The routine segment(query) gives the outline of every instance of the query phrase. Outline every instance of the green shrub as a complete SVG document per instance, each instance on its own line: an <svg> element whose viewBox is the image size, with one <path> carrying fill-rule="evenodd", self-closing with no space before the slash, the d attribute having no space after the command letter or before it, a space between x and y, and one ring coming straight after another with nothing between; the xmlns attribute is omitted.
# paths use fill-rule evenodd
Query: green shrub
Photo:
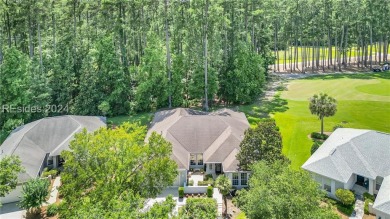
<svg viewBox="0 0 390 219"><path fill-rule="evenodd" d="M366 192L363 194L364 200L369 199L373 201L375 200L375 199L374 195L369 194L371 193Z"/></svg>
<svg viewBox="0 0 390 219"><path fill-rule="evenodd" d="M58 210L58 205L54 204L50 204L50 206L49 204L46 211L46 215L50 217L51 217L57 214Z"/></svg>
<svg viewBox="0 0 390 219"><path fill-rule="evenodd" d="M212 198L213 196L213 187L212 186L208 186L207 189L207 196L208 198Z"/></svg>
<svg viewBox="0 0 390 219"><path fill-rule="evenodd" d="M312 132L311 134L311 138L316 139L326 140L328 137L326 134L316 133L318 132Z"/></svg>
<svg viewBox="0 0 390 219"><path fill-rule="evenodd" d="M374 201L368 198L366 199L365 197L364 208L364 212L365 214L369 214L369 203L374 203Z"/></svg>
<svg viewBox="0 0 390 219"><path fill-rule="evenodd" d="M334 131L339 128L344 128L344 126L340 124L338 124L333 127L333 131Z"/></svg>
<svg viewBox="0 0 390 219"><path fill-rule="evenodd" d="M317 142L314 142L311 148L311 154L315 154L314 153L320 146L321 145Z"/></svg>
<svg viewBox="0 0 390 219"><path fill-rule="evenodd" d="M208 181L208 180L213 178L212 174L207 174L204 176L204 180L207 181Z"/></svg>
<svg viewBox="0 0 390 219"><path fill-rule="evenodd" d="M184 196L184 187L180 187L178 188L179 198L183 198Z"/></svg>
<svg viewBox="0 0 390 219"><path fill-rule="evenodd" d="M45 168L43 174L42 172L42 177L48 177L49 175L56 176L58 172L56 169L53 169L48 171L47 168Z"/></svg>
<svg viewBox="0 0 390 219"><path fill-rule="evenodd" d="M355 200L355 197L353 193L349 190L343 189L337 189L335 194L336 196L340 201L343 205L348 206L354 205L353 204Z"/></svg>
<svg viewBox="0 0 390 219"><path fill-rule="evenodd" d="M189 180L188 186L193 186L194 185L194 181L193 180Z"/></svg>
<svg viewBox="0 0 390 219"><path fill-rule="evenodd" d="M213 180L209 180L207 181L198 181L198 186L204 186L213 185L214 181Z"/></svg>

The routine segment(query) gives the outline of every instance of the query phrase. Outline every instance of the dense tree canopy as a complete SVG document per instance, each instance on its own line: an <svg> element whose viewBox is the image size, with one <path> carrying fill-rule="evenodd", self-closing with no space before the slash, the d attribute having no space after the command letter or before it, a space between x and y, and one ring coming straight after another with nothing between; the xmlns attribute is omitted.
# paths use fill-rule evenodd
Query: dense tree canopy
<svg viewBox="0 0 390 219"><path fill-rule="evenodd" d="M6 195L12 190L15 188L18 182L18 175L23 171L23 167L21 166L21 162L19 158L14 156L4 156L0 161L0 198L5 196ZM1 202L0 205L1 207Z"/></svg>
<svg viewBox="0 0 390 219"><path fill-rule="evenodd" d="M282 153L282 137L276 124L274 120L270 119L265 121L260 122L256 127L246 130L244 138L240 144L240 150L236 157L239 162L239 167L244 170L250 170L253 164L259 161L265 161L271 163L277 160L282 160L287 161L287 159Z"/></svg>
<svg viewBox="0 0 390 219"><path fill-rule="evenodd" d="M263 89L267 66L274 61L271 55L271 28L268 17L262 11L263 4L259 1L229 1L211 0L189 1L176 0L156 1L145 0L133 1L112 0L98 1L64 0L38 0L34 1L0 1L0 77L0 105L9 104L17 106L36 105L40 106L51 105L60 106L57 110L39 113L25 112L16 114L0 112L0 128L9 129L15 126L49 115L70 114L113 116L157 109L162 107L199 105L208 106L216 101L227 103L245 103L253 101Z"/></svg>
<svg viewBox="0 0 390 219"><path fill-rule="evenodd" d="M177 164L170 159L171 149L171 144L154 132L150 137L148 143L144 143L145 127L127 123L115 130L107 129L101 129L94 133L88 134L85 130L81 133L76 135L70 146L71 151L64 151L62 155L66 161L61 176L62 185L60 191L64 198L64 203L60 211L61 217L67 218L80 217L80 215L87 215L91 211L96 217L111 218L125 217L130 218L141 218L140 211L143 207L143 201L147 198L155 197L167 186L172 185L177 173Z"/></svg>
<svg viewBox="0 0 390 219"><path fill-rule="evenodd" d="M253 167L251 177L249 181L249 191L241 190L238 197L238 202L241 208L245 213L248 218L273 218L277 219L292 218L300 218L304 219L308 218L320 219L325 218L334 219L339 218L330 208L320 207L321 200L325 197L325 193L318 188L318 183L313 180L308 172L300 170L294 170L282 162L276 162L270 165L262 161L257 163Z"/></svg>

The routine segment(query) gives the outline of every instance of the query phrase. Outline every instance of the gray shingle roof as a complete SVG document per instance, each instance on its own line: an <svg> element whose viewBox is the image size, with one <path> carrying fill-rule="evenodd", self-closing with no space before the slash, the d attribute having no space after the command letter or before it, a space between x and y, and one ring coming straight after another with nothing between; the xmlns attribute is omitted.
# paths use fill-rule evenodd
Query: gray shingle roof
<svg viewBox="0 0 390 219"><path fill-rule="evenodd" d="M375 209L385 213L390 214L390 175L386 177L385 177L382 183L379 191L375 200L373 207Z"/></svg>
<svg viewBox="0 0 390 219"><path fill-rule="evenodd" d="M43 161L48 152L51 156L59 155L64 150L69 149L69 143L73 138L75 133L79 132L85 128L90 132L105 126L105 118L101 117L87 116L72 116L61 116L44 118L24 125L14 130L3 143L0 147L0 159L7 155L15 155L19 156L25 169L25 173L22 173L19 177L19 181L23 182L31 178L35 178L37 176Z"/></svg>
<svg viewBox="0 0 390 219"><path fill-rule="evenodd" d="M373 208L385 213L390 214L390 134L369 130L365 130L345 128L338 128L304 164L302 168L307 170L330 178L341 182L346 183L353 173L375 180L379 177L383 177L384 179L374 204Z"/></svg>
<svg viewBox="0 0 390 219"><path fill-rule="evenodd" d="M154 117L153 121L146 138L148 138L152 132L156 132L172 143L173 149L172 159L176 161L180 169L189 169L189 157L190 153L203 153L204 162L210 162L223 163L224 171L233 171L237 170L237 162L235 162L235 155L239 149L239 145L243 138L245 130L250 126L244 114L227 109L218 110L210 113L181 108L168 110L157 112Z"/></svg>
<svg viewBox="0 0 390 219"><path fill-rule="evenodd" d="M336 180L341 182L346 183L352 174L356 174L364 176L371 179L376 179L377 175L383 177L390 175L390 134L375 131L345 128L340 128L333 132L332 134L322 145L304 164L302 168Z"/></svg>

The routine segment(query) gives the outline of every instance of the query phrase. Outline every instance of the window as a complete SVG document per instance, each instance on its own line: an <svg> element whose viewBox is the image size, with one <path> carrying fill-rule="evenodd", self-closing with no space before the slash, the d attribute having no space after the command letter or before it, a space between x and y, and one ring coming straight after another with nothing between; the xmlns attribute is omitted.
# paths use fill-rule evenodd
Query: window
<svg viewBox="0 0 390 219"><path fill-rule="evenodd" d="M238 173L233 173L232 184L233 185L239 185L239 177Z"/></svg>
<svg viewBox="0 0 390 219"><path fill-rule="evenodd" d="M247 185L247 173L241 173L241 185Z"/></svg>
<svg viewBox="0 0 390 219"><path fill-rule="evenodd" d="M211 164L209 164L209 170L212 170L213 169L213 165Z"/></svg>
<svg viewBox="0 0 390 219"><path fill-rule="evenodd" d="M203 165L203 155L202 154L198 154L197 157L198 165Z"/></svg>
<svg viewBox="0 0 390 219"><path fill-rule="evenodd" d="M53 165L53 157L49 157L47 161L47 165Z"/></svg>
<svg viewBox="0 0 390 219"><path fill-rule="evenodd" d="M195 154L191 154L190 157L190 165L196 165L196 155Z"/></svg>
<svg viewBox="0 0 390 219"><path fill-rule="evenodd" d="M327 192L331 192L331 186L326 184L324 184L324 188Z"/></svg>

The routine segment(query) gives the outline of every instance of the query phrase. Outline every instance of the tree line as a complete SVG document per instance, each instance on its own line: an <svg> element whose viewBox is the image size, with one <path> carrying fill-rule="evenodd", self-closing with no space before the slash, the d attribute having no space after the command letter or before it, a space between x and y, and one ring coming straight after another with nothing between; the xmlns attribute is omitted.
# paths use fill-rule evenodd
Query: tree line
<svg viewBox="0 0 390 219"><path fill-rule="evenodd" d="M267 68L274 60L272 53L272 29L270 25L272 21L264 11L265 5L264 1L180 0L140 0L136 1L120 0L102 0L92 1L70 0L40 0L28 1L2 0L0 6L0 105L36 106L54 105L64 109L54 112L26 113L0 112L0 127L9 130L20 124L49 115L56 115L69 113L84 115L101 115L112 116L152 110L165 107L192 106L202 106L206 111L212 103L230 104L252 102L260 94L267 76Z"/></svg>
<svg viewBox="0 0 390 219"><path fill-rule="evenodd" d="M390 25L388 21L390 6L389 0L299 0L293 1L281 0L279 1L268 1L270 4L266 11L268 11L273 27L273 50L276 57L279 57L275 63L274 70L277 71L288 69L292 71L297 70L324 70L328 69L340 71L353 63L358 67L363 68L371 68L375 64L383 63L388 61L389 47Z"/></svg>

